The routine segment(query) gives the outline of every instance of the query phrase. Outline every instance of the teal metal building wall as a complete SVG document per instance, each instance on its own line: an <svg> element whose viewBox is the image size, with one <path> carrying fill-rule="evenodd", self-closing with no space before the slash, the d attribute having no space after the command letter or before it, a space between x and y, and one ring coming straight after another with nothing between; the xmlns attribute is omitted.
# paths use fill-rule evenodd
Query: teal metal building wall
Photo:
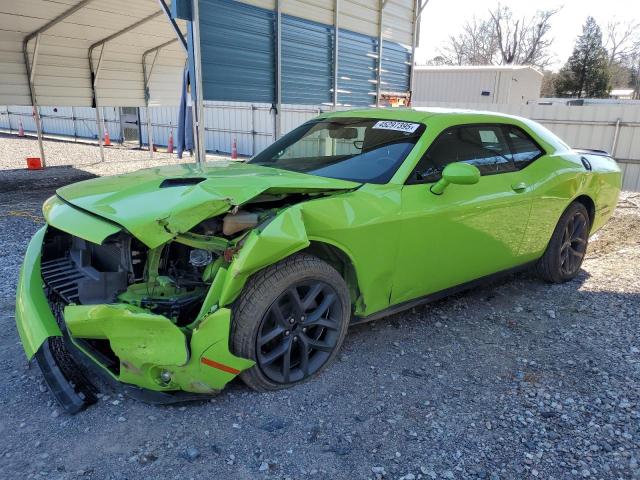
<svg viewBox="0 0 640 480"><path fill-rule="evenodd" d="M200 7L203 91L205 100L257 102L276 103L276 27L277 15L272 11L232 0L202 0ZM281 17L281 94L283 103L316 105L331 103L333 98L333 51L335 27L284 14ZM375 104L378 42L377 38L339 28L338 49L338 104L353 106L365 106ZM382 91L406 92L409 88L410 62L411 49L395 42L383 41Z"/></svg>

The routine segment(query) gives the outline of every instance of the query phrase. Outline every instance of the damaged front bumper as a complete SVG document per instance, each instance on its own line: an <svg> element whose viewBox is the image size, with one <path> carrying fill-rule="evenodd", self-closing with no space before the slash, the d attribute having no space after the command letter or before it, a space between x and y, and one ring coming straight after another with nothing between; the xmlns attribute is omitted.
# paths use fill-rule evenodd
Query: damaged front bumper
<svg viewBox="0 0 640 480"><path fill-rule="evenodd" d="M252 361L237 357L229 351L231 311L226 308L210 308L194 328L180 328L168 318L129 304L70 305L62 306L48 297L40 270L41 247L46 231L45 226L38 231L29 244L19 278L16 302L16 324L26 355L30 359L35 356L53 393L66 410L72 413L83 408L94 400L95 389L87 379L85 365L96 367L108 377L131 388L154 394L156 399L163 402L185 400L180 393L211 394L218 392L239 373L253 365ZM154 395L147 395L146 400L154 400ZM106 347L112 355L104 355Z"/></svg>

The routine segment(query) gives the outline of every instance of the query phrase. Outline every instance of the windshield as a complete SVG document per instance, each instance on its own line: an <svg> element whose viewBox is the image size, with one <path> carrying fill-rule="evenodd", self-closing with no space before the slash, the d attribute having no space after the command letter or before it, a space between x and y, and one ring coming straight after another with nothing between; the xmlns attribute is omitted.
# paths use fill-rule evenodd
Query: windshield
<svg viewBox="0 0 640 480"><path fill-rule="evenodd" d="M248 161L248 163L321 176L364 183L387 183L402 163L424 131L426 126L418 123L362 118L331 118L307 122L284 136L269 147Z"/></svg>

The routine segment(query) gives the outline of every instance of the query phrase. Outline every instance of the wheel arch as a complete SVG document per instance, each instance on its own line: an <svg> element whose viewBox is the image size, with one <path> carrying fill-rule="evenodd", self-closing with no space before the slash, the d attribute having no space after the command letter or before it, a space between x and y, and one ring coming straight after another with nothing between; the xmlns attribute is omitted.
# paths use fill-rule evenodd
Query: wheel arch
<svg viewBox="0 0 640 480"><path fill-rule="evenodd" d="M591 229L594 223L595 217L595 204L592 198L586 194L581 194L572 201L572 203L575 202L582 204L586 209L589 216L589 228Z"/></svg>
<svg viewBox="0 0 640 480"><path fill-rule="evenodd" d="M345 281L348 287L352 305L357 305L361 295L361 291L359 286L357 270L354 262L350 254L343 249L331 243L320 240L311 240L309 246L300 251L316 256L330 265L335 268Z"/></svg>

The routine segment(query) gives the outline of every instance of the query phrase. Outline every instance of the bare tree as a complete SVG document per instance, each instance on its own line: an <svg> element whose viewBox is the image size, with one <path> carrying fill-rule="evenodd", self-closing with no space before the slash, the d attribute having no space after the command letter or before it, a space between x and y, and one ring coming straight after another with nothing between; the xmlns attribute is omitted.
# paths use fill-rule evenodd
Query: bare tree
<svg viewBox="0 0 640 480"><path fill-rule="evenodd" d="M459 34L450 36L447 42L440 50L440 55L450 64L462 65L513 64L533 65L543 68L551 63L552 55L548 52L552 41L550 37L551 19L559 11L558 9L541 11L530 17L515 18L511 10L499 4L494 10L489 11L486 18L474 18L465 24Z"/></svg>
<svg viewBox="0 0 640 480"><path fill-rule="evenodd" d="M509 8L498 5L495 10L490 12L497 41L502 64L513 64L534 65L544 68L551 62L552 58L548 51L553 40L548 36L551 28L550 20L560 9L539 11L532 17L515 19Z"/></svg>
<svg viewBox="0 0 640 480"><path fill-rule="evenodd" d="M455 65L476 65L491 64L497 48L496 38L490 20L482 20L475 17L465 24L461 33L456 36L450 36L447 45L442 48L441 56L446 59L447 63Z"/></svg>
<svg viewBox="0 0 640 480"><path fill-rule="evenodd" d="M608 52L608 63L610 67L617 62L624 62L638 50L640 43L640 34L637 33L640 27L640 23L634 21L622 22L618 21L608 22L606 33L606 38L605 47Z"/></svg>
<svg viewBox="0 0 640 480"><path fill-rule="evenodd" d="M631 20L626 22L616 21L608 23L605 36L606 39L605 46L608 52L608 65L612 80L612 86L615 88L634 88L634 98L640 99L640 22Z"/></svg>

